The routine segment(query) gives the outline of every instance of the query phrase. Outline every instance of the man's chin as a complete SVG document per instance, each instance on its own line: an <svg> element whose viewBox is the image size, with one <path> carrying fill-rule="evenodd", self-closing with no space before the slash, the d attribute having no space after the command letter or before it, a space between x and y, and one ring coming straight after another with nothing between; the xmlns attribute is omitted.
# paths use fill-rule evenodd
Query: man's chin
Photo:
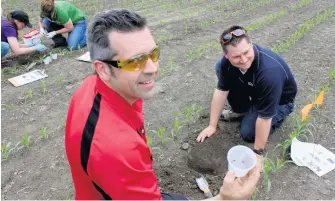
<svg viewBox="0 0 335 201"><path fill-rule="evenodd" d="M239 69L243 71L247 71L250 67L252 65L247 65L245 66L239 66Z"/></svg>
<svg viewBox="0 0 335 201"><path fill-rule="evenodd" d="M154 87L153 89L147 92L143 92L141 95L141 99L146 100L148 100L154 97L155 93Z"/></svg>

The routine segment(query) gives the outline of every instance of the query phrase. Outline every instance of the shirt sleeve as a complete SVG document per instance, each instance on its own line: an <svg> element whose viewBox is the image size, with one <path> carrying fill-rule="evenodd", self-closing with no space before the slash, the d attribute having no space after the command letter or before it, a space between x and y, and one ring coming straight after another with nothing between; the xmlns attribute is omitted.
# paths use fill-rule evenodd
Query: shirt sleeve
<svg viewBox="0 0 335 201"><path fill-rule="evenodd" d="M92 144L88 170L91 179L113 200L162 200L161 195L157 180L152 165L151 158L151 154L149 154L149 148L145 149L144 144L134 145L132 141L127 145L120 142L121 145L117 146L109 145L109 147L99 147L97 143ZM111 150L107 154L102 152L103 149Z"/></svg>
<svg viewBox="0 0 335 201"><path fill-rule="evenodd" d="M57 18L60 23L60 24L64 25L65 24L69 21L70 18L67 12L66 12L61 9L57 9Z"/></svg>
<svg viewBox="0 0 335 201"><path fill-rule="evenodd" d="M9 25L5 25L7 26L3 27L3 33L6 38L9 37L13 37L17 38L17 32L16 30L13 26Z"/></svg>
<svg viewBox="0 0 335 201"><path fill-rule="evenodd" d="M279 103L282 92L284 81L279 75L279 71L278 73L275 69L268 69L260 75L259 81L256 88L257 92L257 102L256 106L258 110L258 117L261 118L271 118L276 115L276 108Z"/></svg>
<svg viewBox="0 0 335 201"><path fill-rule="evenodd" d="M229 91L230 89L230 79L228 73L229 73L226 67L225 69L224 66L223 67L222 62L224 62L224 59L222 59L220 63L219 61L216 65L219 65L218 80L217 89L221 90L222 91Z"/></svg>

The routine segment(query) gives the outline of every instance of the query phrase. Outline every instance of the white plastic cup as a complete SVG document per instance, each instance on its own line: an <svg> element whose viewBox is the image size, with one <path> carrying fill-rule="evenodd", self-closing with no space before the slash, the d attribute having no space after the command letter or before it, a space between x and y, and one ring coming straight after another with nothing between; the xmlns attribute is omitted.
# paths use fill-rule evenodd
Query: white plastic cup
<svg viewBox="0 0 335 201"><path fill-rule="evenodd" d="M45 62L43 63L47 65L51 62L51 58L49 56L47 57L43 60Z"/></svg>
<svg viewBox="0 0 335 201"><path fill-rule="evenodd" d="M57 59L57 54L51 54L52 59L55 60Z"/></svg>
<svg viewBox="0 0 335 201"><path fill-rule="evenodd" d="M240 145L238 145L233 147L229 150L227 155L228 165L229 170L235 171L234 172L236 177L242 177L246 175L256 164L257 159L255 153L248 147Z"/></svg>

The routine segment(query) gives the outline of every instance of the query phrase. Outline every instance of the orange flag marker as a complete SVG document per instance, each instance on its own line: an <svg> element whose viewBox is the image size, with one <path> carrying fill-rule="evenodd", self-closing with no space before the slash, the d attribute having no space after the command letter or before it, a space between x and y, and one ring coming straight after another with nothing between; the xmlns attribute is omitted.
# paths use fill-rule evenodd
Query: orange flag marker
<svg viewBox="0 0 335 201"><path fill-rule="evenodd" d="M322 105L324 101L324 98L325 92L326 91L322 90L319 95L316 99L312 104L309 104L303 107L301 111L302 120L305 120L314 106L315 105Z"/></svg>

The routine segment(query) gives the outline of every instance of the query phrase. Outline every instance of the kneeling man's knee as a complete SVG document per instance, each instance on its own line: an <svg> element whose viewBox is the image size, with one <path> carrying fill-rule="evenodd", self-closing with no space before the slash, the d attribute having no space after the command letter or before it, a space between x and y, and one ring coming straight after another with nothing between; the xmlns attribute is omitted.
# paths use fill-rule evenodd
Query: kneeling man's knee
<svg viewBox="0 0 335 201"><path fill-rule="evenodd" d="M241 126L240 133L241 138L245 141L251 143L253 143L255 140L255 132L252 128L251 130L248 126Z"/></svg>

